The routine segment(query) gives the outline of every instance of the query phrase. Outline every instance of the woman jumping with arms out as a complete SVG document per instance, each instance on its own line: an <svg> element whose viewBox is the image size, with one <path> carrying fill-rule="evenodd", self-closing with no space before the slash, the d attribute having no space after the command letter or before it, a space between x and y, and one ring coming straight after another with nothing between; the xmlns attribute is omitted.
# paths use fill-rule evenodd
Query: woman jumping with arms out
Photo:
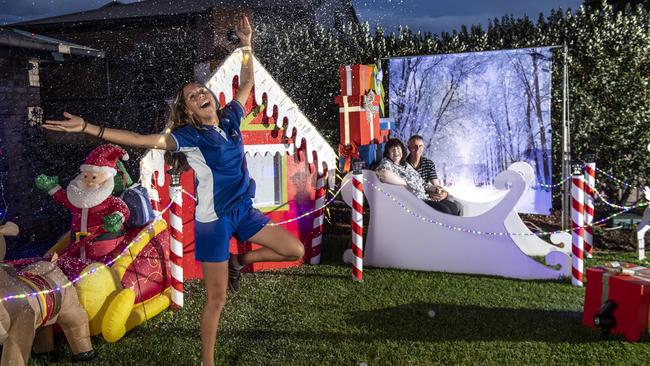
<svg viewBox="0 0 650 366"><path fill-rule="evenodd" d="M207 295L201 318L202 363L206 366L213 365L217 330L221 312L226 302L227 290L238 292L240 271L243 266L256 262L267 261L295 261L304 255L304 245L286 230L278 226L268 226L269 219L251 205L255 192L255 184L250 179L246 164L240 130L240 122L245 113L244 107L254 83L251 42L252 30L247 18L243 17L237 22L236 33L242 44L243 57L240 75L240 83L233 100L221 110L213 94L202 84L195 82L186 83L180 89L173 104L169 120L171 128L160 134L143 135L129 131L105 128L89 123L80 117L64 112L65 121L46 121L43 127L49 130L86 133L117 144L135 147L160 149L183 152L195 172L197 181L196 192L198 200L195 213L195 258L201 262ZM239 255L229 255L229 240L234 235L239 241L249 241L260 244L262 248Z"/></svg>

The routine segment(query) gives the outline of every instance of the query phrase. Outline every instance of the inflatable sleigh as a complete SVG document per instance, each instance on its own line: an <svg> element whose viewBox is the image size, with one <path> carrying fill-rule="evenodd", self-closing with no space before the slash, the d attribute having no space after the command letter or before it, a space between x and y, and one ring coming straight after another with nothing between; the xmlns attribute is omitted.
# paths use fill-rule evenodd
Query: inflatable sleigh
<svg viewBox="0 0 650 366"><path fill-rule="evenodd" d="M101 333L106 341L114 342L122 338L127 331L160 313L170 305L169 288L171 284L169 253L169 235L166 221L158 219L142 227L127 230L123 240L113 249L92 260L82 260L72 246L80 244L70 243L69 235L65 235L56 245L49 250L46 256L61 253L56 263L70 279L80 278L75 284L80 303L88 314L91 335L97 335ZM91 249L93 242L81 243Z"/></svg>
<svg viewBox="0 0 650 366"><path fill-rule="evenodd" d="M459 200L463 205L463 217L452 216L434 210L403 187L380 182L374 171L363 170L363 190L369 206L370 218L364 248L364 265L430 271L492 275L523 279L554 279L570 276L570 233L559 233L551 236L551 244L534 235L523 223L514 208L533 178L533 171L529 164L519 162L514 164L495 178L495 187L501 190L492 201L480 203ZM344 200L351 206L352 184L347 184L342 191ZM530 256L544 256L545 265ZM343 184L352 178L349 173L344 179ZM349 250L344 256L347 262L350 256Z"/></svg>

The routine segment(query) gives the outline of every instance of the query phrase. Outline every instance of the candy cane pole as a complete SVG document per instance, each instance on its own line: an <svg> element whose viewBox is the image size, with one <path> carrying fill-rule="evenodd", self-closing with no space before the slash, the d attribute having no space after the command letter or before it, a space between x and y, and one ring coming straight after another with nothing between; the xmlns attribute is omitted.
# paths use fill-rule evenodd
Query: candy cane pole
<svg viewBox="0 0 650 366"><path fill-rule="evenodd" d="M584 245L586 257L590 258L592 257L593 243L593 228L590 226L593 222L594 215L595 211L594 206L596 173L596 163L587 163L584 167L585 189L585 194L584 199L585 205L584 226L585 224L584 239Z"/></svg>
<svg viewBox="0 0 650 366"><path fill-rule="evenodd" d="M584 179L582 174L575 174L572 178L571 194L572 210L571 208L572 228L572 284L579 287L583 287L584 257L584 207Z"/></svg>
<svg viewBox="0 0 650 366"><path fill-rule="evenodd" d="M324 208L326 193L325 184L327 177L327 172L325 169L322 174L317 173L316 190L314 204L316 210L317 208L313 222L311 249L312 253L310 260L310 264L319 264L320 262L321 247L324 223Z"/></svg>
<svg viewBox="0 0 650 366"><path fill-rule="evenodd" d="M363 174L362 170L363 166L363 162L356 162L353 164L352 183L353 187L352 202L352 220L351 224L352 228L352 250L354 258L353 261L353 278L357 281L361 282L363 279L363 187L362 180Z"/></svg>
<svg viewBox="0 0 650 366"><path fill-rule="evenodd" d="M152 183L151 188L148 192L150 195L150 200L152 205L152 209L154 214L154 217L159 218L163 215L161 215L160 202L160 196L156 182L156 179L154 178Z"/></svg>
<svg viewBox="0 0 650 366"><path fill-rule="evenodd" d="M180 171L176 169L170 169L168 172L171 178L170 187L170 197L171 203L169 220L171 235L170 257L171 261L172 287L171 291L172 309L180 309L183 305L183 226L182 215L182 188L180 184Z"/></svg>

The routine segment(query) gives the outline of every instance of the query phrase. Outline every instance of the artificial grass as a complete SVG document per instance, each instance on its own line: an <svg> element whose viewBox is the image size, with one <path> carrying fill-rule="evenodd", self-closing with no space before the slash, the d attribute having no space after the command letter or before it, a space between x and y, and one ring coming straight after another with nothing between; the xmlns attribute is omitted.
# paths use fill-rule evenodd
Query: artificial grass
<svg viewBox="0 0 650 366"><path fill-rule="evenodd" d="M349 266L338 264L336 256L325 257L326 265L304 266L287 270L244 274L240 293L229 300L222 316L216 358L220 365L352 365L420 365L439 364L478 365L507 364L615 364L636 365L647 364L650 359L650 343L647 336L636 344L627 343L618 335L602 341L599 332L582 326L581 320L584 289L572 287L569 281L524 281L485 276L463 275L383 269L365 269L363 283L353 282ZM198 326L204 291L199 281L188 281L186 285L185 307L179 312L167 311L130 332L117 343L108 344L100 337L92 338L98 356L86 365L198 365L200 350ZM588 264L593 265L609 260L634 261L634 253L598 253ZM31 361L33 365L63 365L70 361L68 353L61 362ZM432 318L427 315L431 309L437 314Z"/></svg>

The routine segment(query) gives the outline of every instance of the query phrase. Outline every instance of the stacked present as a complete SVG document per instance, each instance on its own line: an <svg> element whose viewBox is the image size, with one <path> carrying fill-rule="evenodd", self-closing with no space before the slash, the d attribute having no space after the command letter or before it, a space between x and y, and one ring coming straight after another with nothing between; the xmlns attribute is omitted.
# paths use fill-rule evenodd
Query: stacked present
<svg viewBox="0 0 650 366"><path fill-rule="evenodd" d="M384 142L388 139L389 128L393 127L390 122L383 124L386 129L382 130L380 126L380 113L383 109L383 93L381 87L381 72L375 65L349 65L340 67L341 94L334 99L339 106L340 126L339 167L345 172L349 171L352 160L363 160L367 167L371 167L382 158Z"/></svg>
<svg viewBox="0 0 650 366"><path fill-rule="evenodd" d="M600 327L605 333L622 334L630 342L637 342L648 330L648 322L650 314L650 269L629 264L616 262L600 267L595 267L587 270L587 285L582 323L591 327Z"/></svg>

